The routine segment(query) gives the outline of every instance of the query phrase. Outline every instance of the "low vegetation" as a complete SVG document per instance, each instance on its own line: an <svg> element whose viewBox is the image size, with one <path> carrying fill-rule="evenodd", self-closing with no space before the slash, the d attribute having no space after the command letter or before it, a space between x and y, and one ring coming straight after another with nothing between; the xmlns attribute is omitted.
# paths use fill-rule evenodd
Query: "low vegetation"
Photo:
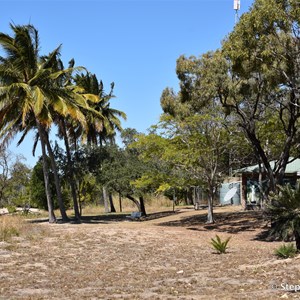
<svg viewBox="0 0 300 300"><path fill-rule="evenodd" d="M1 216L0 219L0 240L3 241L8 241L13 237L18 236L28 228L29 224L26 223L22 217L18 216Z"/></svg>
<svg viewBox="0 0 300 300"><path fill-rule="evenodd" d="M285 259L288 258L292 258L296 256L297 252L297 250L294 244L292 243L288 243L290 244L284 244L279 247L280 248L275 249L275 255L279 258Z"/></svg>
<svg viewBox="0 0 300 300"><path fill-rule="evenodd" d="M222 254L226 253L226 252L228 248L228 244L231 238L232 237L229 237L223 241L221 239L217 234L214 240L214 238L211 238L211 244L215 250L216 250L218 254Z"/></svg>
<svg viewBox="0 0 300 300"><path fill-rule="evenodd" d="M298 188L294 189L289 184L284 186L279 186L279 194L271 194L270 200L266 207L265 213L269 218L272 223L272 227L270 231L270 236L275 238L282 239L286 241L290 241L295 239L297 249L300 250L300 189Z"/></svg>

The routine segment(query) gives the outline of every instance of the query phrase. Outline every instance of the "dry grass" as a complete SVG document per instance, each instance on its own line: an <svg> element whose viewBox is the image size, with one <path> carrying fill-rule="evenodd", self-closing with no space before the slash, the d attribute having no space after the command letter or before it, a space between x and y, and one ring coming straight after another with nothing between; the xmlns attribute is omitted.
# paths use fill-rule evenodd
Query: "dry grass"
<svg viewBox="0 0 300 300"><path fill-rule="evenodd" d="M26 233L28 226L29 225L25 223L24 219L20 216L15 215L17 216L1 216L0 219L0 240L2 241L6 241L10 240L13 236L18 236L25 231Z"/></svg>
<svg viewBox="0 0 300 300"><path fill-rule="evenodd" d="M17 239L16 246L0 243L0 299L158 299L261 299L299 299L298 293L293 293L280 289L282 284L300 284L299 270L300 264L300 257L284 260L278 260L273 253L281 242L267 242L258 238L265 229L265 222L258 212L243 212L238 208L225 207L215 209L217 223L210 226L205 224L206 210L197 211L186 209L178 211L174 214L155 214L162 217L139 222L128 222L123 214L118 219L113 215L108 216L102 215L81 224L56 224L38 223L30 224L30 232L34 231L35 239L28 239L25 230L24 239ZM227 254L215 255L208 241L217 234L223 239L232 236Z"/></svg>
<svg viewBox="0 0 300 300"><path fill-rule="evenodd" d="M147 213L151 213L159 211L164 211L172 209L172 201L171 201L165 197L161 196L156 196L158 197L153 197L145 198L145 206ZM105 210L103 205L88 205L83 208L83 216L86 215L97 215L105 213ZM133 211L136 211L137 209L136 205L130 200L126 198L123 198L121 203L122 207L122 211L125 215ZM119 212L120 214L120 205L118 197L114 197L113 200L114 206L118 214ZM70 209L67 213L71 216L74 212ZM59 213L57 210L57 215L59 215Z"/></svg>
<svg viewBox="0 0 300 300"><path fill-rule="evenodd" d="M43 236L47 235L47 228L45 227L38 226L28 221L25 216L17 215L7 215L3 216L0 216L0 241L9 242L14 242L14 237L18 237L22 239L34 240L39 239Z"/></svg>

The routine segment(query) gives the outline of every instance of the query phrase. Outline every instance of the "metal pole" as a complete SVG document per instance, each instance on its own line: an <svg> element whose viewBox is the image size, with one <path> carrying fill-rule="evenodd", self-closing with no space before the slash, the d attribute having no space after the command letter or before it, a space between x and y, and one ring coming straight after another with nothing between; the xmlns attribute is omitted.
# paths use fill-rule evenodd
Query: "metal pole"
<svg viewBox="0 0 300 300"><path fill-rule="evenodd" d="M238 10L235 10L236 14L235 12L235 24L237 24L239 16L238 18Z"/></svg>

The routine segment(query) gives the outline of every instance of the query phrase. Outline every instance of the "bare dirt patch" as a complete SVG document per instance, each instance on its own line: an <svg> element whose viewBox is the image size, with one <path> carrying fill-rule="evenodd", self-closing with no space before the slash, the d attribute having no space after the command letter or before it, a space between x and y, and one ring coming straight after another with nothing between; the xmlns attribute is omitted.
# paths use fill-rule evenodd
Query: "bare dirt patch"
<svg viewBox="0 0 300 300"><path fill-rule="evenodd" d="M183 210L174 214L168 213L153 215L141 222L130 222L123 216L85 218L82 224L57 224L35 223L34 227L42 227L43 231L37 230L36 236L19 238L0 244L0 299L215 299L299 299L299 293L283 290L283 286L300 284L300 258L278 260L272 253L282 243L265 241L258 238L265 229L266 224L259 212L242 212L237 208L216 208L216 217L217 223L213 225L205 225L206 211ZM228 253L223 255L215 254L208 241L217 234L222 238L232 236Z"/></svg>

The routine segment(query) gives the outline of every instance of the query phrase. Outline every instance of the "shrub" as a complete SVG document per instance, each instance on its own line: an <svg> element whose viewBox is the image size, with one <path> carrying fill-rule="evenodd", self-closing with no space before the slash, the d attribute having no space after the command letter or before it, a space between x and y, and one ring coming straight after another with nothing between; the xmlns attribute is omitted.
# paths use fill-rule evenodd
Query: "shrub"
<svg viewBox="0 0 300 300"><path fill-rule="evenodd" d="M222 241L220 237L217 234L215 238L216 239L211 238L211 244L216 251L219 253L217 254L222 254L226 253L226 251L228 247L228 242L230 241L231 237L228 237L226 240Z"/></svg>
<svg viewBox="0 0 300 300"><path fill-rule="evenodd" d="M285 244L280 246L280 247L275 250L275 255L280 258L284 258L283 259L294 257L297 253L297 250L293 243L288 243L290 244Z"/></svg>
<svg viewBox="0 0 300 300"><path fill-rule="evenodd" d="M15 206L9 205L11 206L7 206L8 213L15 213L17 211Z"/></svg>
<svg viewBox="0 0 300 300"><path fill-rule="evenodd" d="M267 203L265 211L266 215L272 223L271 229L269 233L270 237L281 239L285 241L290 241L295 238L296 244L296 248L300 251L300 188L293 189L288 183L287 185L278 187L279 191L277 194L271 194L269 203Z"/></svg>

